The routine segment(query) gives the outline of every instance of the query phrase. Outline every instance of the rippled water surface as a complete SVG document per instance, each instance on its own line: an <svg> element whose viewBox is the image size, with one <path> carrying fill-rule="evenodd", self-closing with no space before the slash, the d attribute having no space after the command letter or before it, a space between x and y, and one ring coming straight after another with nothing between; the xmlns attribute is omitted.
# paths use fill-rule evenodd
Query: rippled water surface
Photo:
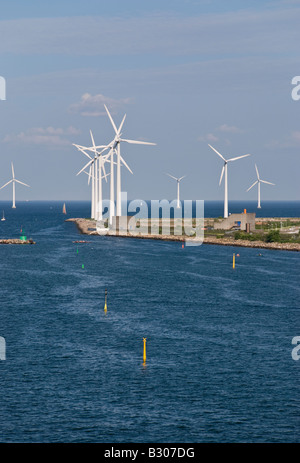
<svg viewBox="0 0 300 463"><path fill-rule="evenodd" d="M7 203L5 210L7 220L0 223L0 237L18 237L21 230L37 242L32 246L0 246L1 293L0 334L6 340L6 360L0 362L0 442L153 442L157 443L212 442L299 442L299 362L292 360L292 338L300 335L299 311L300 307L300 254L294 252L263 250L261 257L258 250L207 245L182 248L179 243L97 236L81 237L74 224L66 222L61 203L20 203L14 211ZM74 203L67 204L67 217L89 217L89 203ZM147 337L147 362L143 366L143 337ZM104 315L104 288L108 288L108 312ZM238 252L235 271L232 268L232 252ZM79 244L73 242L85 238L89 243Z"/></svg>

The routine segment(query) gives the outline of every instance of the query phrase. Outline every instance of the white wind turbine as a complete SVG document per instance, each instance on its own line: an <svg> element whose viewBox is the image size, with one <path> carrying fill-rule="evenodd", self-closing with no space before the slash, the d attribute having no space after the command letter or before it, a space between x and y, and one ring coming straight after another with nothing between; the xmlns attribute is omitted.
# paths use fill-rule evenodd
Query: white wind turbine
<svg viewBox="0 0 300 463"><path fill-rule="evenodd" d="M102 181L103 177L107 182L107 175L105 171L104 163L107 161L108 155L103 156L102 154L103 150L100 152L95 151L95 157L90 157L90 161L76 174L78 175L83 172L89 176L88 184L90 183L90 179L92 179L92 217L96 220L102 220L102 212L103 208L102 195ZM89 165L89 172L84 171ZM102 170L105 173L102 177Z"/></svg>
<svg viewBox="0 0 300 463"><path fill-rule="evenodd" d="M94 146L89 148L76 145L79 150L84 152L88 156L90 160L77 174L78 175L82 172L89 166L92 171L90 175L92 178L92 193L94 208L92 206L93 214L94 219L96 216L96 208L95 193L93 187L93 180L95 184L95 177L94 173L95 171L94 164L96 163L97 157L99 157L101 166L104 171L104 176L106 180L106 176L104 168L104 164L110 157L110 166L111 170L110 175L110 198L109 219L109 223L112 224L112 218L115 214L114 193L114 165L116 164L114 161L115 144L115 140L112 140L112 142L105 146L95 146L93 137L91 132L92 141ZM133 173L129 167L123 158L120 155L120 159L130 172ZM90 151L94 152L94 159L86 153L83 148ZM101 156L103 152L109 148L109 152L105 156ZM102 184L100 189L99 187L99 193L102 199ZM101 213L98 215L102 217L102 206L99 205L99 211L101 208ZM125 115L119 129L120 131L125 119ZM102 148L101 152L97 152L97 148ZM100 173L100 183L103 178ZM101 168L98 169L101 171Z"/></svg>
<svg viewBox="0 0 300 463"><path fill-rule="evenodd" d="M116 152L117 158L117 171L116 206L116 216L121 216L121 161L130 172L133 173L124 160L121 156L120 151L120 143L124 142L132 144L149 145L156 145L155 143L143 142L142 141L130 140L121 138L121 130L125 120L126 114L125 114L121 123L118 130L107 107L104 105L110 120L115 132L115 136L113 140L109 145L111 149L110 156L111 154L111 176L110 180L111 190L111 195L110 199L112 205L114 202L114 195L113 191L114 185L114 180L113 163L112 159L114 152ZM112 217L109 218L112 220Z"/></svg>
<svg viewBox="0 0 300 463"><path fill-rule="evenodd" d="M16 182L23 185L27 187L31 187L30 186L16 179L15 176L14 170L13 163L11 163L12 169L12 179L0 188L1 189L8 185L8 184L12 183L13 185L13 203L12 208L16 208L15 203L15 184Z"/></svg>
<svg viewBox="0 0 300 463"><path fill-rule="evenodd" d="M177 208L180 208L180 200L179 187L180 189L179 185L181 180L186 177L186 175L179 178L177 178L169 174L165 174L177 181Z"/></svg>
<svg viewBox="0 0 300 463"><path fill-rule="evenodd" d="M92 184L91 207L91 218L98 220L102 220L102 176L101 169L105 174L104 163L102 157L102 153L107 149L107 145L100 145L96 146L94 140L91 129L90 133L93 145L92 147L87 147L75 144L72 144L80 151L84 154L89 158L89 162L76 174L78 175L84 171L87 166L90 166L89 177L89 182L92 177ZM91 151L94 153L94 157L90 156L85 150ZM98 183L98 160L99 158L99 186ZM97 152L99 148L101 151ZM101 198L101 204L99 203ZM106 180L106 173L105 178Z"/></svg>
<svg viewBox="0 0 300 463"><path fill-rule="evenodd" d="M276 184L263 180L260 179L258 169L255 163L256 175L257 173L257 179L246 191L248 192L251 188L257 184L258 184L258 204L257 208L261 208L261 204L260 199L261 199L260 190L260 184L263 183L273 185L275 185Z"/></svg>
<svg viewBox="0 0 300 463"><path fill-rule="evenodd" d="M221 184L224 173L225 173L224 184L224 218L228 218L228 177L227 168L228 162L231 162L251 155L249 154L248 154L233 158L227 160L214 148L210 145L208 143L208 146L218 154L224 162L223 168L222 169L220 178L219 185Z"/></svg>

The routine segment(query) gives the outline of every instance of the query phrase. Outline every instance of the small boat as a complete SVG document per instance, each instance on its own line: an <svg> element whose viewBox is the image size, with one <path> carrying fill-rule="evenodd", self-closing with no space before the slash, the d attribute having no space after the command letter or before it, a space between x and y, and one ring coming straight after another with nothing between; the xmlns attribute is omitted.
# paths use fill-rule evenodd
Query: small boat
<svg viewBox="0 0 300 463"><path fill-rule="evenodd" d="M1 220L1 221L5 221L6 220L4 214L4 209L3 211L3 216Z"/></svg>
<svg viewBox="0 0 300 463"><path fill-rule="evenodd" d="M64 202L63 209L63 214L66 214L66 206Z"/></svg>

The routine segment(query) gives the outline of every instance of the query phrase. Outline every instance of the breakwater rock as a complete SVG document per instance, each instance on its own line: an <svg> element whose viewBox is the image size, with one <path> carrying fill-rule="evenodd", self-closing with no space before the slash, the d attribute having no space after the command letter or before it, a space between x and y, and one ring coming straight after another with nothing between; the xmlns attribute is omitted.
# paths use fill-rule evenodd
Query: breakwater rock
<svg viewBox="0 0 300 463"><path fill-rule="evenodd" d="M22 245L31 244L37 244L31 239L27 240L15 239L0 239L0 244L9 244L7 245L14 244L18 244Z"/></svg>
<svg viewBox="0 0 300 463"><path fill-rule="evenodd" d="M254 241L240 240L220 238L206 237L204 240L204 244L210 244L227 246L242 247L256 248L265 249L282 250L295 251L300 251L300 243L283 243L275 242L267 243L263 241Z"/></svg>

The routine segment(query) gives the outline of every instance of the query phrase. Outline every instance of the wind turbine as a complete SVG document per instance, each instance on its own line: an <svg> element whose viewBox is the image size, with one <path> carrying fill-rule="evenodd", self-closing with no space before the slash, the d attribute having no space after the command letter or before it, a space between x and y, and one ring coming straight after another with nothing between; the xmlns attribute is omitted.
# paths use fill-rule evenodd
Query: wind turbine
<svg viewBox="0 0 300 463"><path fill-rule="evenodd" d="M116 205L116 216L121 216L121 161L130 172L133 173L124 160L121 156L120 151L120 143L125 142L130 144L151 145L157 145L153 143L139 141L126 139L121 138L121 130L125 120L126 114L124 116L118 130L109 111L105 104L104 104L107 113L115 132L115 136L113 140L109 145L112 151L111 154L112 157L115 150L117 157L117 181L116 194L117 198ZM111 180L110 178L111 186L111 196L110 200L112 202L114 198L112 189L114 184L113 183L113 179L114 175L113 170L113 164L111 170ZM112 219L112 217L109 218Z"/></svg>
<svg viewBox="0 0 300 463"><path fill-rule="evenodd" d="M224 161L224 164L222 169L220 178L219 185L221 184L224 173L225 173L224 184L224 218L228 218L228 179L227 168L228 162L231 162L251 155L249 154L248 154L233 158L227 160L214 148L209 144L208 145L209 147L217 153L220 158Z"/></svg>
<svg viewBox="0 0 300 463"><path fill-rule="evenodd" d="M103 169L106 178L104 167L104 163L108 161L108 158L110 158L110 166L111 170L110 175L111 176L110 183L110 194L109 223L112 224L112 218L114 215L114 210L115 206L114 201L114 164L116 164L114 161L114 140L107 145L103 145L95 146L93 136L90 130L93 146L91 147L83 147L75 144L79 150L84 152L88 156L90 160L77 174L78 175L85 170L88 166L92 167L92 195L94 207L92 207L92 217L100 220L102 219L102 205L99 204L99 210L101 209L97 218L96 207L95 192L93 188L93 184L95 184L95 165L97 161L97 157L99 157L101 168L99 166L99 170ZM102 186L101 181L103 177L102 177L101 173L99 176L100 182L99 194L102 198ZM132 174L131 170L123 158L120 156L122 162L126 167ZM88 155L83 149L94 152L94 158ZM104 156L101 156L103 152L109 148L109 153ZM96 150L100 148L102 148L101 153ZM121 125L122 126L125 119L125 116Z"/></svg>
<svg viewBox="0 0 300 463"><path fill-rule="evenodd" d="M81 145L73 144L80 151L84 154L89 158L89 162L76 174L78 175L84 171L87 166L90 166L89 182L92 177L92 187L91 210L91 217L99 221L99 216L101 216L100 220L102 220L102 180L101 167L105 173L104 165L101 154L108 148L106 145L100 145L96 146L94 140L93 135L91 129L90 131L93 147L86 147ZM94 157L90 156L86 151L86 150L94 152ZM99 157L99 186L98 183L98 168L97 163ZM101 149L100 153L97 149ZM101 205L100 202L100 195L101 197ZM100 210L100 205L101 207L101 213ZM105 178L106 180L106 173Z"/></svg>
<svg viewBox="0 0 300 463"><path fill-rule="evenodd" d="M261 208L260 197L260 184L263 183L273 185L275 185L276 184L263 180L260 179L258 169L256 163L255 165L256 172L257 176L257 180L246 190L248 192L251 188L257 184L258 184L258 204L257 208Z"/></svg>
<svg viewBox="0 0 300 463"><path fill-rule="evenodd" d="M31 187L30 186L16 179L15 176L14 170L13 163L11 163L12 169L12 179L0 188L1 189L8 185L8 184L12 183L13 185L13 203L12 208L16 208L15 203L15 184L16 182L23 185L27 187Z"/></svg>
<svg viewBox="0 0 300 463"><path fill-rule="evenodd" d="M185 176L186 178L186 175L179 178L177 178L169 174L165 174L177 181L177 208L180 208L179 187L180 182Z"/></svg>
<svg viewBox="0 0 300 463"><path fill-rule="evenodd" d="M78 175L83 172L89 175L89 179L88 184L90 183L90 179L92 178L92 218L98 220L102 220L102 180L104 177L107 183L107 175L105 171L104 163L107 161L108 155L103 156L102 153L105 149L100 152L95 151L94 157L90 157L90 161L76 174ZM89 166L90 167L88 173L84 170ZM104 176L102 176L102 171L104 172Z"/></svg>

